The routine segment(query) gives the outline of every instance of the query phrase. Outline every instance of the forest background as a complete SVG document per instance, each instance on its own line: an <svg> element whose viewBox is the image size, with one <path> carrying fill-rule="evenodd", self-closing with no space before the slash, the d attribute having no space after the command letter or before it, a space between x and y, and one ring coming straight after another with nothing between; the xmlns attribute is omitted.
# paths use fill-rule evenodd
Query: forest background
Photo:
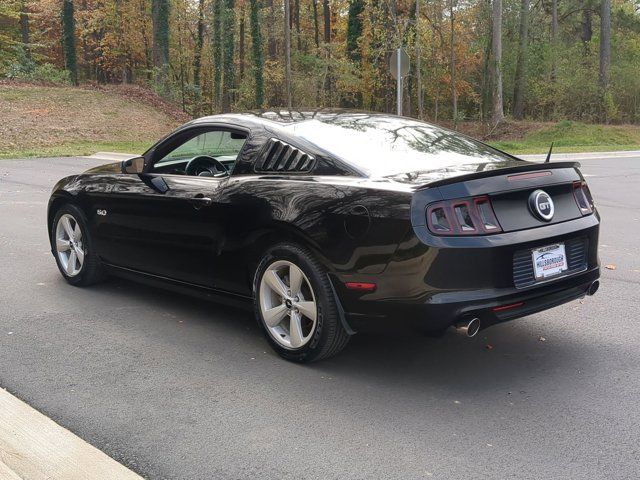
<svg viewBox="0 0 640 480"><path fill-rule="evenodd" d="M402 46L411 58L411 67L404 86L403 114L457 128L461 124L476 123L475 133L486 138L519 121L554 122L556 130L573 124L636 124L640 123L640 2L623 0L230 0L3 0L0 4L0 77L13 80L54 84L136 84L154 91L161 97L178 105L188 116L271 107L339 107L396 112L395 84L388 66L390 52Z"/></svg>

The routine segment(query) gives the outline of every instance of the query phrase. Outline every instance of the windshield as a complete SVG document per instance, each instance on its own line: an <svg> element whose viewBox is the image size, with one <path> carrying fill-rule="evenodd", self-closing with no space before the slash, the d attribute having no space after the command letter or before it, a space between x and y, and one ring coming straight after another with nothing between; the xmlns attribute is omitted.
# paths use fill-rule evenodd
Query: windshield
<svg viewBox="0 0 640 480"><path fill-rule="evenodd" d="M306 140L354 165L371 176L390 176L413 172L417 173L450 167L480 165L491 168L490 163L503 163L514 159L478 142L457 133L415 120L390 116L359 113L333 115L329 115L292 124L284 128L294 132L298 136Z"/></svg>

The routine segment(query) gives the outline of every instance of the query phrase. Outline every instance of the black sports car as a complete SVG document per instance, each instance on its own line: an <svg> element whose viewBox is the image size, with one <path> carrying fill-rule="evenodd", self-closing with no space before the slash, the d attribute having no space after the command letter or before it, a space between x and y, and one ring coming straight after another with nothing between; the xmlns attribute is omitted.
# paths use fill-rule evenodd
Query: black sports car
<svg viewBox="0 0 640 480"><path fill-rule="evenodd" d="M55 185L49 204L48 222L52 251L63 276L72 285L89 285L109 274L133 276L237 303L251 304L271 346L285 358L306 363L339 353L354 332L378 321L415 323L437 333L453 326L470 337L486 327L556 306L597 291L600 266L597 253L599 218L578 163L528 163L458 133L412 119L380 114L348 111L268 112L210 116L189 122L154 145L144 155L65 178Z"/></svg>

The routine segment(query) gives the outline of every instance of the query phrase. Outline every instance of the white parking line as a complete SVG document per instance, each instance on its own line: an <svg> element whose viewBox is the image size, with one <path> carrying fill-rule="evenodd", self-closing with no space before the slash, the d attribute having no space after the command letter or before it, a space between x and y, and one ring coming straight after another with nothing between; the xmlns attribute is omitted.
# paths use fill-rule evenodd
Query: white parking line
<svg viewBox="0 0 640 480"><path fill-rule="evenodd" d="M41 480L70 480L106 479L141 480L141 477L23 402L4 390L0 388L0 479Z"/></svg>

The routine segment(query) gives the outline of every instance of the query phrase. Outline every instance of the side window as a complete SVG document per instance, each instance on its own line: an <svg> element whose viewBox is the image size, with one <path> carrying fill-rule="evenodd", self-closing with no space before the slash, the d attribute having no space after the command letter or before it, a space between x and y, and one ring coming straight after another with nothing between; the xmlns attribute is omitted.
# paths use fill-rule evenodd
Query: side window
<svg viewBox="0 0 640 480"><path fill-rule="evenodd" d="M224 164L231 171L242 148L246 139L246 135L223 130L212 130L198 134L176 147L155 163L154 170L162 169L164 167L176 166L177 167L195 157L202 156L212 157Z"/></svg>

